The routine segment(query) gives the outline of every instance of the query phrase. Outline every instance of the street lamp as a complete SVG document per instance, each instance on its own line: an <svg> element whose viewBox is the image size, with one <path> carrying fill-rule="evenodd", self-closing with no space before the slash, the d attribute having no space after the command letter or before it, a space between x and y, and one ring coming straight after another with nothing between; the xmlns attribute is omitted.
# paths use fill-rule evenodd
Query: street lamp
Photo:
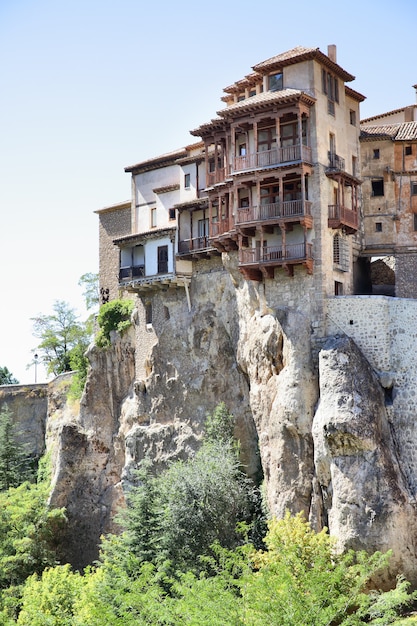
<svg viewBox="0 0 417 626"><path fill-rule="evenodd" d="M35 385L37 382L37 371L38 359L38 355L36 352L34 355L35 374Z"/></svg>

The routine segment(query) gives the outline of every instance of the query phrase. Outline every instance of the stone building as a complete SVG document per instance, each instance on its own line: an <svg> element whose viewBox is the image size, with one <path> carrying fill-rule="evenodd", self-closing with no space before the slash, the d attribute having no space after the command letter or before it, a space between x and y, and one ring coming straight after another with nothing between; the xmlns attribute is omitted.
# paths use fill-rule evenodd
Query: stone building
<svg viewBox="0 0 417 626"><path fill-rule="evenodd" d="M114 298L118 289L139 294L175 286L182 288L190 306L188 286L198 261L210 260L225 252L235 256L238 268L246 280L255 281L266 288L274 282L300 294L299 306L306 306L317 324L323 315L323 300L328 296L354 293L354 267L359 254L360 192L359 106L364 97L347 85L355 78L336 63L336 46L329 46L327 56L317 48L298 47L255 65L249 75L223 90L225 106L214 119L190 132L202 141L177 151L125 168L132 177L132 196L129 223L127 206L110 207L97 212L100 218L100 287L105 297ZM118 215L121 219L117 233L113 224Z"/></svg>
<svg viewBox="0 0 417 626"><path fill-rule="evenodd" d="M361 124L361 169L363 204L363 226L364 242L362 254L364 258L392 256L395 258L395 289L392 290L397 297L417 298L417 103L406 107L363 120ZM373 284L371 293L381 293L381 286Z"/></svg>

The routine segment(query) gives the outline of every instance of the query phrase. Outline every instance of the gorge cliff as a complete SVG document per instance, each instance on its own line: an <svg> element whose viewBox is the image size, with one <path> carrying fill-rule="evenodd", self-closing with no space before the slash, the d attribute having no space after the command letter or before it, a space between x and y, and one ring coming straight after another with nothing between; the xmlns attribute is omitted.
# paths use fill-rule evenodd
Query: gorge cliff
<svg viewBox="0 0 417 626"><path fill-rule="evenodd" d="M235 434L241 443L241 460L248 474L264 481L268 507L272 515L303 511L316 529L327 526L341 548L393 551L390 576L402 572L416 584L416 519L414 458L408 451L417 441L408 396L412 374L407 350L394 351L392 319L401 320L398 310L387 313L387 297L335 298L329 306L327 331L318 336L311 312L311 294L308 290L292 303L287 293L284 306L279 280L270 288L242 279L231 256L223 255L223 263L215 258L190 284L188 300L182 288L153 291L148 299L130 295L136 301L131 326L121 337L113 333L111 347L105 350L92 346L89 351L90 371L80 406L68 407L51 382L46 435L47 446L52 452L54 471L51 504L66 507L69 521L62 547L62 558L80 568L97 558L100 535L116 529L113 516L124 501L124 487L129 485L132 471L148 453L162 469L173 459L189 457L200 445L205 417L223 400L236 419ZM403 316L415 316L415 301L397 301L395 306L403 306ZM366 319L377 306L380 326L366 324ZM390 333L390 354L385 363L380 362ZM146 309L152 303L152 322ZM380 337L380 350L373 351Z"/></svg>

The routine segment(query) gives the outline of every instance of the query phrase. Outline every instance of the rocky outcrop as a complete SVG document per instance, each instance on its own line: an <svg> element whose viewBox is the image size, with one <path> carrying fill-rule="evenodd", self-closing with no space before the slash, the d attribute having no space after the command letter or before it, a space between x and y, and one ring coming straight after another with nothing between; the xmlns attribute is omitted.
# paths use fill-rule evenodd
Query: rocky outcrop
<svg viewBox="0 0 417 626"><path fill-rule="evenodd" d="M330 339L321 352L319 359L320 401L313 421L314 459L317 479L321 488L324 520L332 535L337 538L340 548L364 549L368 551L385 551L392 549L394 554L390 564L392 573L403 572L416 584L416 510L402 473L385 407L385 394L374 372L352 340L345 336Z"/></svg>
<svg viewBox="0 0 417 626"><path fill-rule="evenodd" d="M141 459L149 455L162 470L174 459L184 459L195 453L203 435L205 417L223 400L236 419L235 433L241 442L242 461L251 477L263 478L270 512L281 517L287 509L294 513L303 510L316 529L327 526L341 548L393 549L391 576L401 571L416 583L415 503L401 469L398 430L403 422L392 419L394 408L390 406L390 420L385 407L386 395L379 379L353 341L345 337L331 337L324 346L312 341L311 312L304 307L278 305L269 306L259 285L243 280L232 261L223 257L224 266L215 262L190 285L191 308L180 288L152 293L153 329L144 323L144 302L137 298L132 327L121 337L114 335L109 350L89 349L91 369L78 413L56 406L47 419L48 446L54 449L55 476L52 504L67 507L69 522L61 557L79 568L97 558L100 535L116 529L114 515L124 503L123 488L133 480L133 473Z"/></svg>

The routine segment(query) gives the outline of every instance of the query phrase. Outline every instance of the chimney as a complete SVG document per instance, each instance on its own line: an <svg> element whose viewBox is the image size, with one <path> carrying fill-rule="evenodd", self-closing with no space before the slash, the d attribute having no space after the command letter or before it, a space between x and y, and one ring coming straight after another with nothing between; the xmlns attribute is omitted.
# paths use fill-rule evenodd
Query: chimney
<svg viewBox="0 0 417 626"><path fill-rule="evenodd" d="M328 56L332 62L337 63L337 49L336 45L332 44L328 45Z"/></svg>

